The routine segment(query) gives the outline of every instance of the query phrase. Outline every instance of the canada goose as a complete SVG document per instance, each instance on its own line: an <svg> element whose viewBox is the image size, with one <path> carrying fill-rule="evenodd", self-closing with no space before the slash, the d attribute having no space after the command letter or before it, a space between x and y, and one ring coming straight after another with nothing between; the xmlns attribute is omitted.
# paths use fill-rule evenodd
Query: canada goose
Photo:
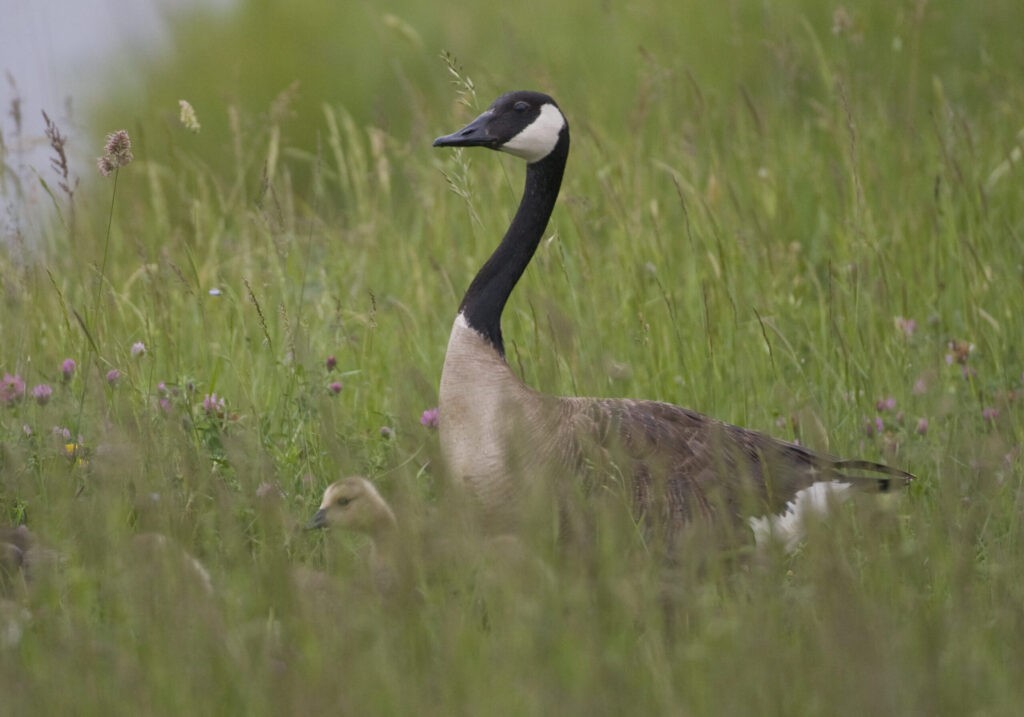
<svg viewBox="0 0 1024 717"><path fill-rule="evenodd" d="M813 484L843 485L856 483L884 490L894 481L905 484L914 478L908 472L866 461L837 459L667 403L627 399L558 397L542 394L525 385L506 362L500 322L505 304L536 250L555 205L569 151L570 137L567 121L553 98L540 92L518 91L504 94L465 128L434 140L434 147L484 147L513 154L527 162L524 192L518 208L501 242L476 274L462 300L449 339L439 389L439 428L442 454L455 480L467 487L491 522L514 512L531 482L575 476L590 485L595 477L594 461L601 471L620 471L629 481L636 517L666 526L669 534L695 516L751 518L760 512L776 512ZM773 521L750 524L759 535L789 525Z"/></svg>
<svg viewBox="0 0 1024 717"><path fill-rule="evenodd" d="M14 648L20 643L26 626L32 621L32 614L27 608L12 600L0 598L0 650Z"/></svg>
<svg viewBox="0 0 1024 717"><path fill-rule="evenodd" d="M23 602L34 576L33 572L38 573L40 566L48 567L55 562L56 555L50 551L37 545L33 535L24 524L16 527L0 526L0 650L15 648L20 642L26 627L32 620L32 614Z"/></svg>
<svg viewBox="0 0 1024 717"><path fill-rule="evenodd" d="M111 545L112 550L104 556L109 561L102 567L102 579L98 581L98 587L112 606L122 606L126 629L138 631L156 644L166 639L197 645L220 645L227 635L222 597L215 589L210 573L202 563L171 536L155 532L141 532Z"/></svg>
<svg viewBox="0 0 1024 717"><path fill-rule="evenodd" d="M551 579L547 567L527 551L519 537L507 534L492 535L482 539L470 532L460 530L448 514L442 524L433 522L410 529L407 525L400 526L393 511L371 482L362 476L352 476L333 483L326 488L320 507L307 524L307 529L341 528L365 534L371 541L370 566L376 588L381 594L393 596L415 594L421 586L421 581L451 583L467 576L492 582L503 576L494 574L494 566L502 566L523 579ZM453 568L454 574L445 572Z"/></svg>
<svg viewBox="0 0 1024 717"><path fill-rule="evenodd" d="M53 576L55 570L61 563L62 557L52 549L42 546L27 526L22 524L16 527L0 526L0 594L9 595L18 592L32 583Z"/></svg>
<svg viewBox="0 0 1024 717"><path fill-rule="evenodd" d="M8 593L23 581L22 575L26 565L25 555L29 548L30 535L26 526L22 525L15 528L0 528L0 590L4 594Z"/></svg>
<svg viewBox="0 0 1024 717"><path fill-rule="evenodd" d="M308 529L317 529L336 526L363 533L374 540L389 539L388 535L396 529L397 523L393 511L370 481L361 476L352 476L331 484L325 490L320 507L307 524Z"/></svg>
<svg viewBox="0 0 1024 717"><path fill-rule="evenodd" d="M172 539L162 533L144 532L133 536L128 544L127 561L131 568L130 575L145 575L145 582L151 586L161 583L171 583L176 590L182 590L200 597L212 597L215 593L210 573L202 563Z"/></svg>
<svg viewBox="0 0 1024 717"><path fill-rule="evenodd" d="M366 535L371 541L370 565L374 581L381 592L390 592L395 588L398 551L398 525L393 511L371 482L362 476L352 476L333 483L326 488L319 508L307 524L307 529L323 529L334 527L351 530Z"/></svg>

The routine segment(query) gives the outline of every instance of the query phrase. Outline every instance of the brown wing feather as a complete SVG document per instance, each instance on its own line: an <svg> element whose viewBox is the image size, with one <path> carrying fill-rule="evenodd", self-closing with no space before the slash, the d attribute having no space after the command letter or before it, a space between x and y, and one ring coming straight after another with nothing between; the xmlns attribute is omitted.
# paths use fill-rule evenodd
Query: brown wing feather
<svg viewBox="0 0 1024 717"><path fill-rule="evenodd" d="M723 512L739 517L778 511L801 490L816 482L837 480L885 490L894 482L904 485L914 478L911 474L880 464L858 460L841 460L755 431L744 429L678 406L662 402L621 399L566 399L574 434L574 457L577 462L611 461L622 474L632 479L633 502L639 516L666 517L670 524L682 523L698 515L709 516Z"/></svg>

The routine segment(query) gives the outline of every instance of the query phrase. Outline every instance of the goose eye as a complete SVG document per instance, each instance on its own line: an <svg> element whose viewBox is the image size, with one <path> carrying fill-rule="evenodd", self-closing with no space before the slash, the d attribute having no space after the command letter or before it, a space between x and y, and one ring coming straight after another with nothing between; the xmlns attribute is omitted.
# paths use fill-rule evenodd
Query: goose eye
<svg viewBox="0 0 1024 717"><path fill-rule="evenodd" d="M529 107L528 103L524 101L518 101L514 104L513 109L517 112L522 112L526 111Z"/></svg>
<svg viewBox="0 0 1024 717"><path fill-rule="evenodd" d="M351 503L352 499L347 497L340 497L336 500L336 504L341 507L344 507Z"/></svg>

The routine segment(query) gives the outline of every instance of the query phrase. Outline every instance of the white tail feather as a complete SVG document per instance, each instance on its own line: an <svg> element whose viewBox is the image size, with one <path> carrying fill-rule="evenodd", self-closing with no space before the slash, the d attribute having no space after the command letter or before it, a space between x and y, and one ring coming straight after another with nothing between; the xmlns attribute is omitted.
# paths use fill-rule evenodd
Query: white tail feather
<svg viewBox="0 0 1024 717"><path fill-rule="evenodd" d="M805 535L805 521L808 516L820 518L826 515L831 501L841 502L848 497L850 484L838 481L814 483L810 486L797 492L793 499L787 503L786 511L780 515L774 515L748 518L748 523L753 531L757 545L763 547L774 541L781 542L787 554L793 552Z"/></svg>

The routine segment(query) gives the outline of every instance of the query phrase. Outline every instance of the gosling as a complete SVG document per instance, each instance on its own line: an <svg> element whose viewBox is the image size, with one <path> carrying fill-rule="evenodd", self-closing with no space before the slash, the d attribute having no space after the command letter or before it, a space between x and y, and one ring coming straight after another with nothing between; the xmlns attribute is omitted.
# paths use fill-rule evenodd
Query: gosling
<svg viewBox="0 0 1024 717"><path fill-rule="evenodd" d="M369 480L361 476L351 476L329 485L326 489L320 506L306 526L309 530L335 528L346 529L366 535L371 541L370 564L375 584L380 591L385 593L394 591L396 578L396 559L398 536L398 523L391 508Z"/></svg>

